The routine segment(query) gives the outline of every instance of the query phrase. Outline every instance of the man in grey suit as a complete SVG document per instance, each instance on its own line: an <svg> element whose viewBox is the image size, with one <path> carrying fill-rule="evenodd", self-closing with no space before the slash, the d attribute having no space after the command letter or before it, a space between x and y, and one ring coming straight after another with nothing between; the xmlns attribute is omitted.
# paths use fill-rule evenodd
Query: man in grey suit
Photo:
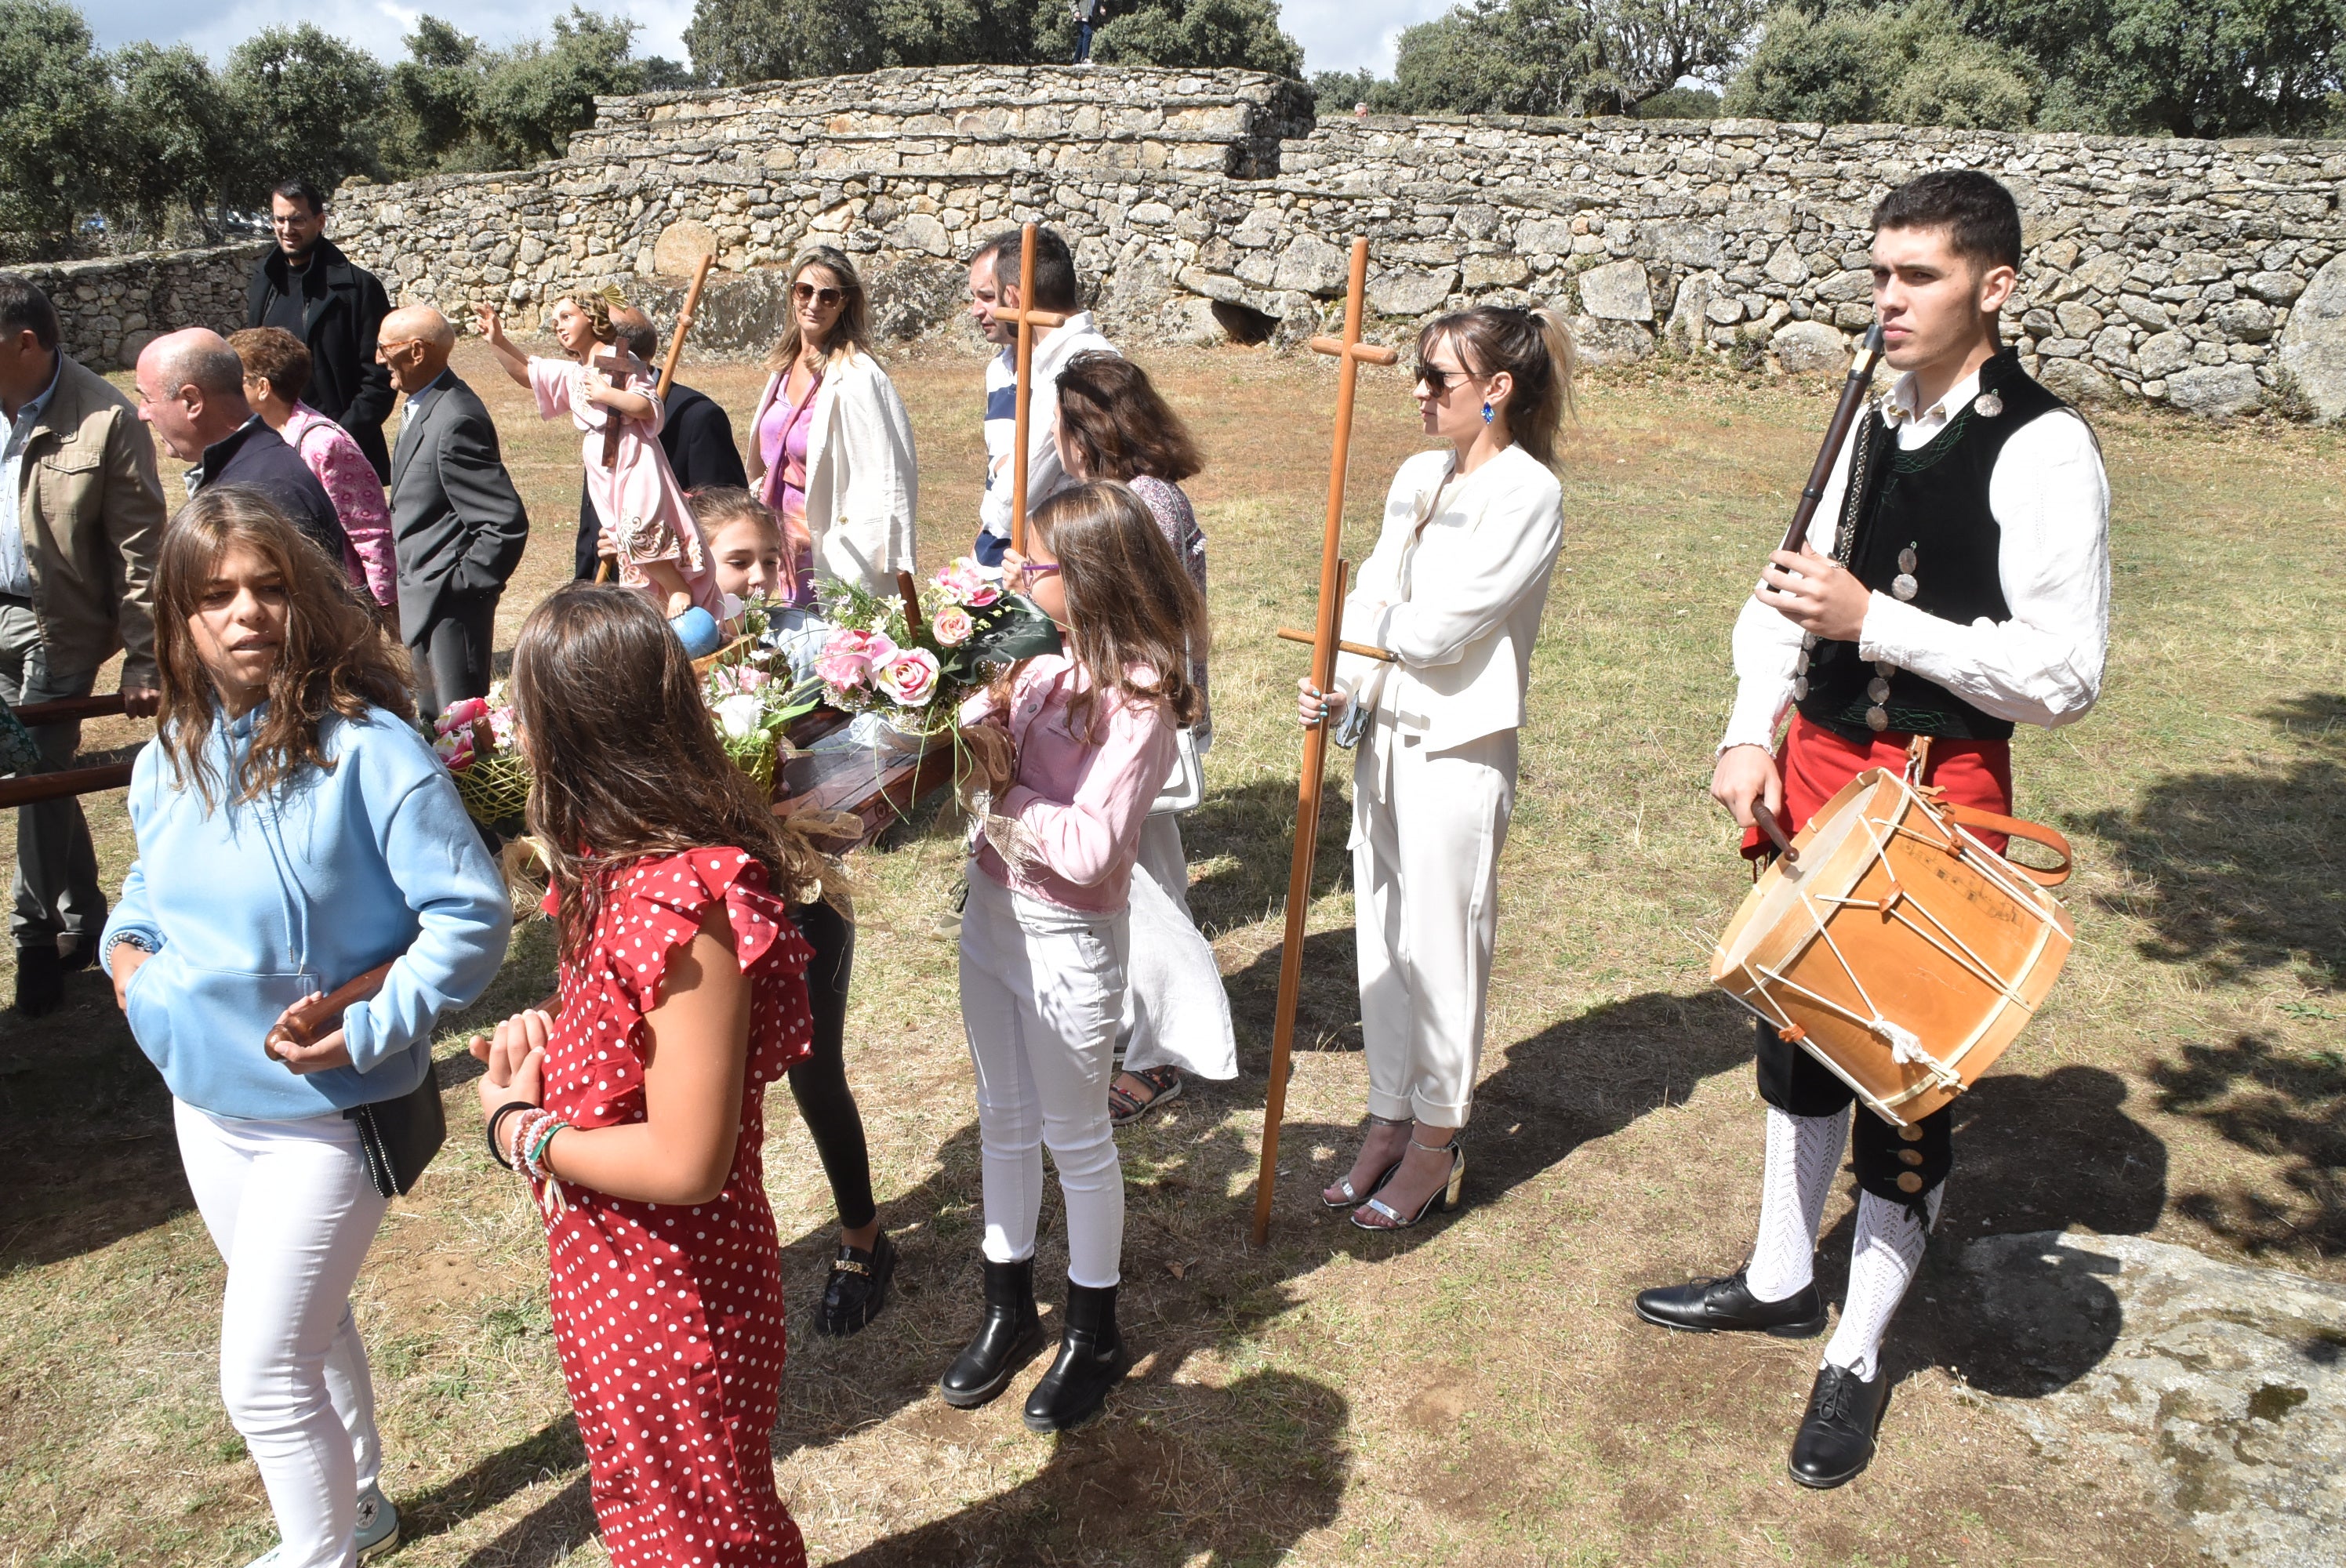
<svg viewBox="0 0 2346 1568"><path fill-rule="evenodd" d="M457 332L441 312L428 305L395 310L382 321L376 354L406 400L401 428L392 454L390 493L402 636L413 657L427 715L465 697L484 695L490 686L495 614L504 585L522 558L528 530L527 513L503 463L495 428L479 397L447 367Z"/></svg>

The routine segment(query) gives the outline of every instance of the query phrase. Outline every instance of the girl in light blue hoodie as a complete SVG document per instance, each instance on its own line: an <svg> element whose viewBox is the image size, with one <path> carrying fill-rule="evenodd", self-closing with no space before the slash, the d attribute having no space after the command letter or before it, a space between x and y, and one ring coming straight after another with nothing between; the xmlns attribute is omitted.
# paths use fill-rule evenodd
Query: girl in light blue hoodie
<svg viewBox="0 0 2346 1568"><path fill-rule="evenodd" d="M444 769L413 728L404 658L322 555L259 493L233 486L204 491L176 516L163 541L156 575L156 639L163 695L157 740L139 755L128 799L139 850L100 946L133 1033L168 1084L189 1185L226 1266L220 1378L230 1413L260 1471L280 1532L269 1568L341 1568L396 1541L396 1515L378 1492L380 1455L367 1367L347 1298L388 1203L371 1182L351 1108L410 1095L429 1073L434 1021L483 992L502 963L512 921L507 895ZM264 1044L290 1007L390 961L383 985L305 1046Z"/></svg>

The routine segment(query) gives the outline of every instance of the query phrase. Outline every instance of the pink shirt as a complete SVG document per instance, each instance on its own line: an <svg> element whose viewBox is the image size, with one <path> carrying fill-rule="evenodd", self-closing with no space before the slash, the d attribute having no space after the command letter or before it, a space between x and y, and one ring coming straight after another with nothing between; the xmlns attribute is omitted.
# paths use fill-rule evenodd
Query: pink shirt
<svg viewBox="0 0 2346 1568"><path fill-rule="evenodd" d="M962 721L1006 724L1018 748L1015 780L994 810L1020 823L1034 840L1040 862L1023 874L1015 871L982 839L975 859L980 871L1011 890L1066 909L1107 914L1124 908L1147 815L1175 762L1177 732L1159 704L1131 702L1117 692L1104 694L1085 716L1096 739L1069 729L1069 702L1089 684L1081 668L1065 655L1045 655L1027 660L1014 680L1006 714L984 692L964 704Z"/></svg>
<svg viewBox="0 0 2346 1568"><path fill-rule="evenodd" d="M788 603L809 606L816 603L811 547L805 522L807 467L816 401L823 381L819 372L811 377L802 400L793 406L780 395L769 404L758 432L761 459L766 470L761 498L783 522L785 535L794 557ZM784 373L779 382L786 389L788 377Z"/></svg>
<svg viewBox="0 0 2346 1568"><path fill-rule="evenodd" d="M379 606L394 603L396 585L391 525L382 484L368 459L345 430L317 410L297 401L281 433L325 489L346 535L345 567L353 584L362 587Z"/></svg>

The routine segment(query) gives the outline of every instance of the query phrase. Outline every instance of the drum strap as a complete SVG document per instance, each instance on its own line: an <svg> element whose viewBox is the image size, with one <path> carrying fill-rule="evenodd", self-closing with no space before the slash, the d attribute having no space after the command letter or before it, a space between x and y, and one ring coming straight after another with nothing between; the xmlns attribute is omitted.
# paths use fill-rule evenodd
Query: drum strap
<svg viewBox="0 0 2346 1568"><path fill-rule="evenodd" d="M1931 800L1933 809L1956 824L2034 841L2059 855L2058 866L2042 870L2003 856L2004 862L2042 888L2061 886L2073 871L2073 849L2064 835L2045 825L1944 800L1941 791L1923 783L1932 738L1916 734L1910 742L1906 776L1910 787Z"/></svg>

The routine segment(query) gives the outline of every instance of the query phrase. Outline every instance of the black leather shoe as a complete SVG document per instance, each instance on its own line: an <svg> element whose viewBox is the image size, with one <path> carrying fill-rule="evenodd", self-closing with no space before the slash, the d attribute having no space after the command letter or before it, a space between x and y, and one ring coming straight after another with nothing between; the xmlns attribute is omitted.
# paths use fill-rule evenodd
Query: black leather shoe
<svg viewBox="0 0 2346 1568"><path fill-rule="evenodd" d="M984 1262L984 1316L980 1329L940 1380L940 1394L947 1403L957 1408L975 1408L999 1396L1015 1372L1038 1354L1046 1343L1033 1289L1032 1257L1017 1263Z"/></svg>
<svg viewBox="0 0 2346 1568"><path fill-rule="evenodd" d="M54 1011L62 1003L64 993L64 965L54 941L33 946L17 948L14 1009L26 1017L43 1016Z"/></svg>
<svg viewBox="0 0 2346 1568"><path fill-rule="evenodd" d="M1790 1298L1775 1302L1760 1302L1750 1294L1742 1269L1725 1278L1698 1278L1683 1286L1648 1289L1637 1295L1634 1310L1644 1320L1676 1329L1698 1332L1754 1330L1782 1338L1810 1338L1821 1332L1826 1325L1826 1311L1814 1282Z"/></svg>
<svg viewBox="0 0 2346 1568"><path fill-rule="evenodd" d="M878 1233L873 1247L869 1252L842 1243L834 1257L816 1321L819 1331L830 1337L845 1337L857 1333L880 1313L886 1302L889 1286L898 1256L885 1231Z"/></svg>
<svg viewBox="0 0 2346 1568"><path fill-rule="evenodd" d="M1866 1469L1875 1451L1875 1437L1891 1381L1878 1368L1874 1380L1866 1382L1852 1370L1827 1363L1818 1373L1807 1410L1790 1454L1789 1468L1792 1480L1805 1487L1821 1490L1840 1487Z"/></svg>
<svg viewBox="0 0 2346 1568"><path fill-rule="evenodd" d="M97 936L94 933L61 940L59 947L61 973L71 974L93 967L95 963ZM64 940L71 940L73 944L70 948L64 945Z"/></svg>
<svg viewBox="0 0 2346 1568"><path fill-rule="evenodd" d="M1057 1356L1027 1400L1024 1413L1025 1423L1032 1431L1046 1432L1073 1430L1099 1412L1108 1391L1128 1370L1131 1361L1117 1330L1114 1313L1117 1287L1086 1288L1070 1282L1065 1329Z"/></svg>

